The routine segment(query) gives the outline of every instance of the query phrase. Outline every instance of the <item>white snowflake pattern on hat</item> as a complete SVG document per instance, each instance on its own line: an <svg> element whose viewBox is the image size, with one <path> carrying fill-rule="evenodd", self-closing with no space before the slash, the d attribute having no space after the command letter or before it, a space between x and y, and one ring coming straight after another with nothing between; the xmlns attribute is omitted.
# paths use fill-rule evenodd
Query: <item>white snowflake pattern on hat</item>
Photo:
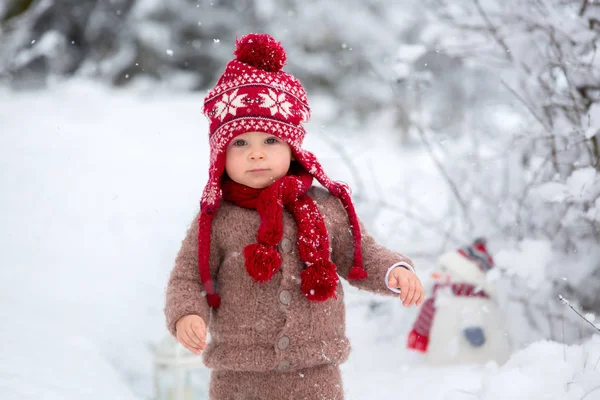
<svg viewBox="0 0 600 400"><path fill-rule="evenodd" d="M223 94L222 99L215 104L215 111L216 115L222 122L228 113L230 113L235 116L238 108L245 107L245 105L242 101L248 94L237 95L238 89L236 89L229 94L227 93Z"/></svg>
<svg viewBox="0 0 600 400"><path fill-rule="evenodd" d="M284 92L281 92L278 96L274 91L269 88L268 93L269 94L261 93L258 94L264 99L264 103L260 107L269 108L272 115L274 115L279 112L285 117L292 115L290 108L292 104L286 100L286 96Z"/></svg>

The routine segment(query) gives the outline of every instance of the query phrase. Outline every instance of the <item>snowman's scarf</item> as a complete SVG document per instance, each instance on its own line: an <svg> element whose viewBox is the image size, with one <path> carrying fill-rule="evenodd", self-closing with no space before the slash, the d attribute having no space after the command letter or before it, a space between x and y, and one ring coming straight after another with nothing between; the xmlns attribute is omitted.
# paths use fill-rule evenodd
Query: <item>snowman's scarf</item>
<svg viewBox="0 0 600 400"><path fill-rule="evenodd" d="M424 351L426 349L432 323L436 312L435 301L436 295L439 290L450 289L453 295L457 296L476 297L489 298L489 295L478 286L466 283L439 283L434 285L432 296L425 301L417 318L413 326L413 331L422 338L421 342L425 349L421 348L419 350ZM409 348L414 348L413 344L409 343Z"/></svg>

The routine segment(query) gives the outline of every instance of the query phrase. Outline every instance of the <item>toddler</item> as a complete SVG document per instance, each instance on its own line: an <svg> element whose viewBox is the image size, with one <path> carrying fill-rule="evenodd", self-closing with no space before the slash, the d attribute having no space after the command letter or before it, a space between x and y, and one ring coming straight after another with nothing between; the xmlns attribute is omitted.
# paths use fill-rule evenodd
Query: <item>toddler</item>
<svg viewBox="0 0 600 400"><path fill-rule="evenodd" d="M348 280L351 285L374 293L398 296L406 307L423 301L423 289L409 258L381 246L367 233L356 215L347 186L329 179L314 155L301 147L310 113L305 92L297 78L281 70L287 57L280 44L267 34L249 34L237 41L236 58L228 63L223 74L204 100L204 112L210 123L210 157L209 178L203 192L199 212L184 239L168 283L165 312L168 328L187 349L203 356L204 363L211 369L210 400L248 399L343 399L343 388L338 366L347 359L350 349L345 333L344 294L338 276ZM211 334L211 343L206 343L207 328ZM323 187L312 186L315 178Z"/></svg>

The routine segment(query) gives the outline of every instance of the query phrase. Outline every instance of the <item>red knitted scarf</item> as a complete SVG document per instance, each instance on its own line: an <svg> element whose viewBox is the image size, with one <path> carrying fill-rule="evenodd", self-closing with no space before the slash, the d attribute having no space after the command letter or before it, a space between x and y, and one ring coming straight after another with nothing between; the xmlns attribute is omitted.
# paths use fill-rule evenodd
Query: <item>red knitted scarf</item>
<svg viewBox="0 0 600 400"><path fill-rule="evenodd" d="M315 202L306 194L312 184L313 176L302 169L294 174L287 175L263 189L254 189L227 179L223 184L223 199L245 208L256 209L259 214L261 222L257 234L257 243L248 245L244 250L247 272L257 282L268 282L279 269L281 264L280 255L276 248L283 236L283 208L287 209L294 217L298 231L298 250L300 259L306 264L306 269L301 274L301 290L310 301L324 301L335 296L338 279L336 267L329 259L329 240L324 220Z"/></svg>

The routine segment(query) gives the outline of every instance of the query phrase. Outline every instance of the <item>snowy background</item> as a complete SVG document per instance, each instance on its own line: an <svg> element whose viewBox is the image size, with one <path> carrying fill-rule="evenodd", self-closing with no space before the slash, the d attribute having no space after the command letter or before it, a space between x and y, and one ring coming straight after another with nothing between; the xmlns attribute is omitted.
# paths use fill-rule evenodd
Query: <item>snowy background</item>
<svg viewBox="0 0 600 400"><path fill-rule="evenodd" d="M231 56L235 34L266 30L282 41L289 54L288 70L298 75L307 87L313 113L305 146L316 153L329 175L351 184L361 217L381 243L412 256L427 287L438 255L480 235L487 236L498 266L499 297L516 350L507 364L429 368L418 355L405 351L405 341L418 309L403 309L399 301L362 294L348 287L348 332L354 351L343 369L347 399L409 398L414 399L600 399L600 338L593 326L600 317L600 187L599 167L600 93L600 57L596 57L599 6L594 2L562 2L560 6L531 8L493 2L393 2L319 2L304 8L294 1L272 2L109 1L37 1L20 14L7 1L0 4L0 344L0 399L153 399L153 352L166 333L162 311L166 281L182 237L196 209L207 171L206 121L200 112L204 94ZM556 299L562 294L591 324Z"/></svg>

